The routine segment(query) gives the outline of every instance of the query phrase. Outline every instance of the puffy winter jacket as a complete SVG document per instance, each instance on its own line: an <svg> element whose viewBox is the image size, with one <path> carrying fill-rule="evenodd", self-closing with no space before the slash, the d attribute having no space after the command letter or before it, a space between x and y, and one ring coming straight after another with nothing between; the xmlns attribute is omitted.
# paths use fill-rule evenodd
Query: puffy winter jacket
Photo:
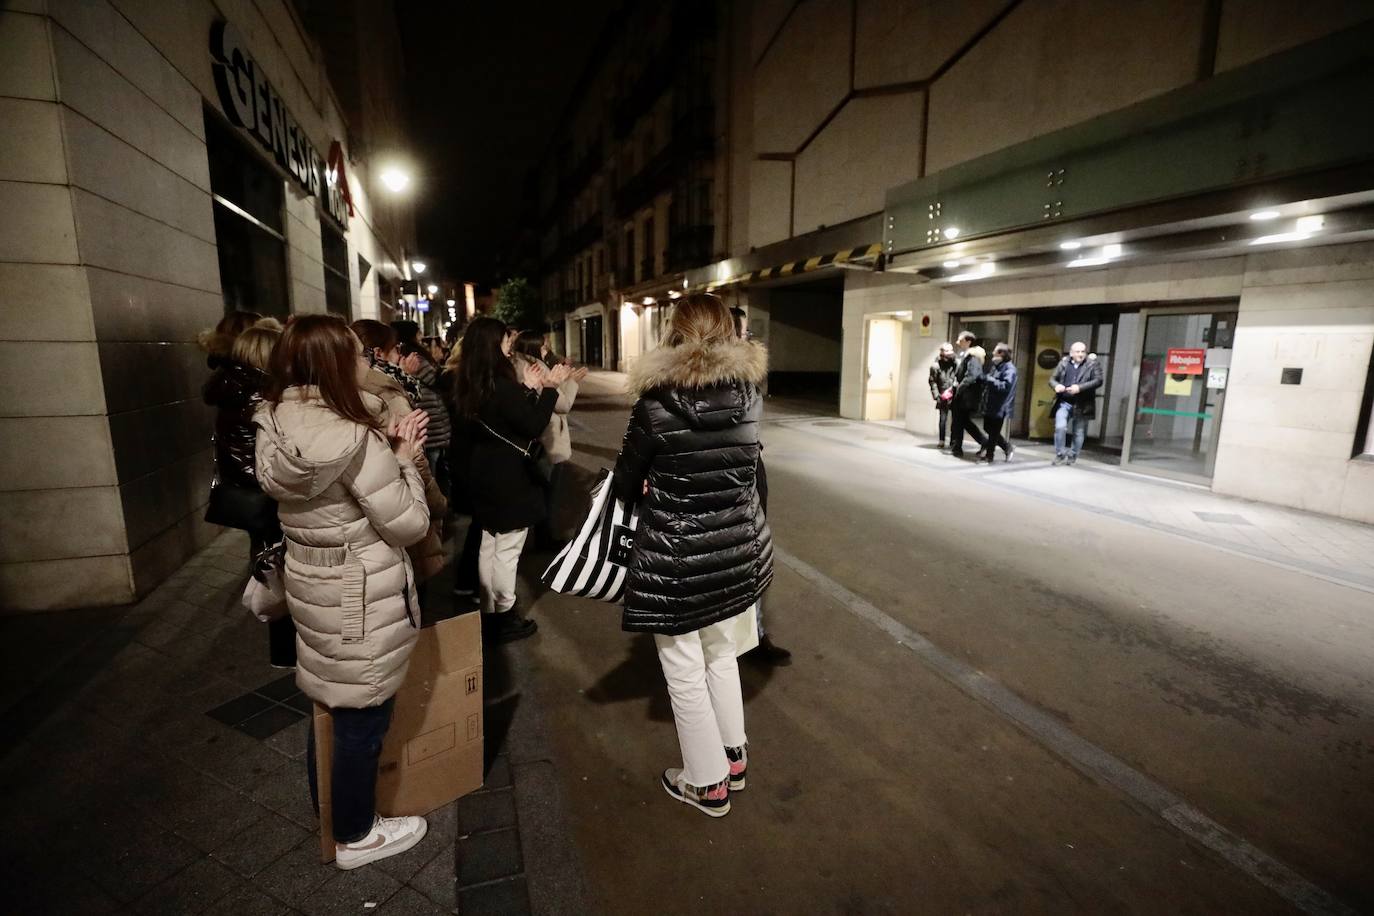
<svg viewBox="0 0 1374 916"><path fill-rule="evenodd" d="M1010 418L1014 410L1018 374L1014 365L1005 361L998 363L990 361L988 370L983 377L983 397L980 413L986 417Z"/></svg>
<svg viewBox="0 0 1374 916"><path fill-rule="evenodd" d="M447 561L447 552L443 545L442 528L448 509L448 503L423 454L417 456L416 466L424 483L426 499L430 515L430 531L422 541L407 548L419 582L429 578L442 570ZM391 376L373 367L364 369L359 374L359 383L362 391L378 396L385 409L377 415L384 428L406 416L414 409L401 383Z"/></svg>
<svg viewBox="0 0 1374 916"><path fill-rule="evenodd" d="M641 505L633 561L627 576L623 629L674 635L697 630L746 610L772 581L772 545L758 490L760 396L757 386L766 376L766 351L758 344L733 339L699 346L662 347L638 359L631 373L631 385L637 396L614 475L617 497ZM642 495L645 480L650 488L647 497Z"/></svg>
<svg viewBox="0 0 1374 916"><path fill-rule="evenodd" d="M438 388L439 380L437 367L425 361L414 377L419 384L419 399L418 406L426 410L430 418L427 436L426 448L447 448L450 443L452 423L447 405Z"/></svg>
<svg viewBox="0 0 1374 916"><path fill-rule="evenodd" d="M413 463L396 459L383 434L343 418L324 405L314 388L289 388L279 405L263 404L254 417L258 427L256 466L262 489L279 501L279 518L286 537L285 579L288 608L296 625L298 650L297 685L309 698L331 707L360 708L382 704L400 687L417 634L419 606L406 547L422 539L430 525L422 481ZM384 408L373 395L362 394L367 407L376 414Z"/></svg>
<svg viewBox="0 0 1374 916"><path fill-rule="evenodd" d="M254 412L262 400L261 392L267 380L266 374L256 368L222 358L201 391L206 404L216 409L214 441L216 469L221 482L256 489L258 485L254 468L256 429L253 423Z"/></svg>

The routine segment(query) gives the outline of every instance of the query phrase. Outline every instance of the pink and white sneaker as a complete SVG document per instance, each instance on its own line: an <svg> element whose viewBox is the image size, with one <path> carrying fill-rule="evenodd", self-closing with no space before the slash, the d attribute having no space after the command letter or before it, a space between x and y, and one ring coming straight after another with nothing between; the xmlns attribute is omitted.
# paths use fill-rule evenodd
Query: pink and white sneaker
<svg viewBox="0 0 1374 916"><path fill-rule="evenodd" d="M668 768L662 775L661 782L666 792L675 799L695 807L711 817L722 817L730 812L729 785L728 778L714 785L706 787L695 787L686 783L681 768Z"/></svg>
<svg viewBox="0 0 1374 916"><path fill-rule="evenodd" d="M724 747L729 763L729 787L731 792L736 792L745 789L747 784L746 776L748 759L747 744L736 747Z"/></svg>

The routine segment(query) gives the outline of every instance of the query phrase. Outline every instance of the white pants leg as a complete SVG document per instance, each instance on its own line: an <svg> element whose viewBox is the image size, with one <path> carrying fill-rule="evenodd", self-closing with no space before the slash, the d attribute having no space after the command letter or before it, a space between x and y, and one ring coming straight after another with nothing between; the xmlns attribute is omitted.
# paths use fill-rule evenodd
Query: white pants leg
<svg viewBox="0 0 1374 916"><path fill-rule="evenodd" d="M696 787L706 787L717 784L729 775L729 763L724 751L725 746L738 746L746 743L742 698L734 645L727 626L722 623L677 636L654 635L659 657L667 683L682 754L685 782Z"/></svg>
<svg viewBox="0 0 1374 916"><path fill-rule="evenodd" d="M515 531L496 534L483 530L479 554L478 575L481 588L482 612L487 613L501 613L509 611L517 601L515 591L518 563L529 529L520 529Z"/></svg>

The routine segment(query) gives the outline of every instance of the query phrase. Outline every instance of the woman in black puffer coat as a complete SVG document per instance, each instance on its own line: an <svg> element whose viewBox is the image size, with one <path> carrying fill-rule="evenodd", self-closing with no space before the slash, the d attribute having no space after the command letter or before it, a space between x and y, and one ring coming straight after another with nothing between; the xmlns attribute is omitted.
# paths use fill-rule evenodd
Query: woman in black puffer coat
<svg viewBox="0 0 1374 916"><path fill-rule="evenodd" d="M729 791L744 789L747 763L742 701L730 619L750 609L772 579L772 546L757 487L761 398L757 385L766 377L766 351L758 344L737 338L728 308L715 296L692 294L677 304L666 345L641 357L631 371L631 388L638 396L613 476L617 497L641 506L633 558L627 577L623 629L653 633L671 697L684 765L664 772L661 783L671 796L716 817L729 812Z"/></svg>

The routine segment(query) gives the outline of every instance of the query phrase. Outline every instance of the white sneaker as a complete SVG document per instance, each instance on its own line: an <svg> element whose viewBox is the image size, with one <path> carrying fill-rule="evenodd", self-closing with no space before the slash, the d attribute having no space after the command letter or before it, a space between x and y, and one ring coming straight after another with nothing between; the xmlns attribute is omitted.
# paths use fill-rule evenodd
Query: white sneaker
<svg viewBox="0 0 1374 916"><path fill-rule="evenodd" d="M392 818L378 817L369 835L351 844L336 843L336 868L348 870L407 851L420 842L427 833L427 821L421 816L406 816Z"/></svg>

